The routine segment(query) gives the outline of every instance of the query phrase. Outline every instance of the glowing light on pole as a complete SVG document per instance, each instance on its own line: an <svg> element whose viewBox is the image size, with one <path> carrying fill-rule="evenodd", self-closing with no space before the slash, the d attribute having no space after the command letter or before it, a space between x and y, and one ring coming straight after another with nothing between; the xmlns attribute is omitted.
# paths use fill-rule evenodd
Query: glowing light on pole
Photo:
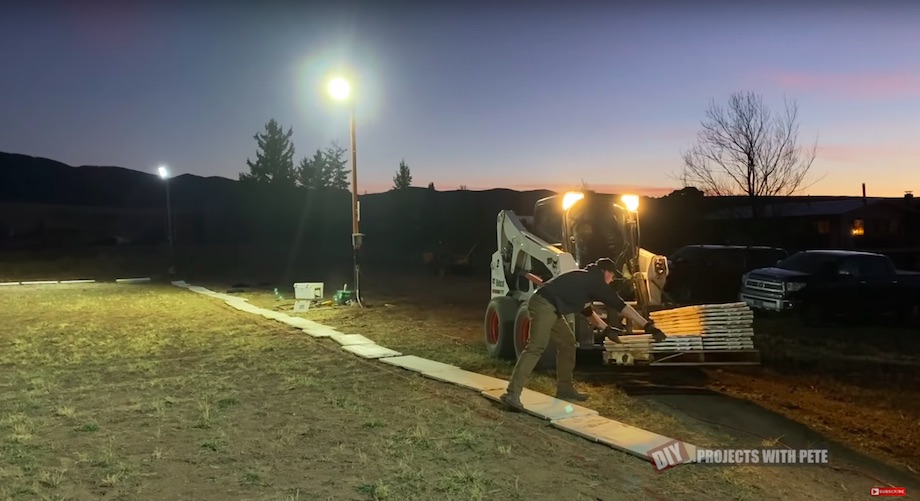
<svg viewBox="0 0 920 501"><path fill-rule="evenodd" d="M328 83L328 92L334 100L342 102L349 102L350 114L349 126L350 132L351 165L352 179L352 205L353 249L354 279L355 300L363 307L360 290L360 275L359 252L362 245L363 236L359 230L357 171L357 164L354 101L350 82L342 77L335 77Z"/></svg>
<svg viewBox="0 0 920 501"><path fill-rule="evenodd" d="M173 274L175 270L174 263L174 250L172 224L171 205L170 192L169 171L167 167L160 165L157 170L159 177L164 181L166 194L167 216L167 233L169 249L170 263L169 273Z"/></svg>

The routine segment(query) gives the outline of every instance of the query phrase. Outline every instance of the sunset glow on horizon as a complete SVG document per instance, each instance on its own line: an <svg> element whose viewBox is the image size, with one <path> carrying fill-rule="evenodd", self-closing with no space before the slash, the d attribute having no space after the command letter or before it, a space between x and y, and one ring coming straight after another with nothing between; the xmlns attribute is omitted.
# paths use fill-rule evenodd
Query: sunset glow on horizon
<svg viewBox="0 0 920 501"><path fill-rule="evenodd" d="M8 77L0 81L0 104L7 119L0 127L0 151L46 157L73 165L117 165L150 173L160 161L169 163L173 177L186 173L235 179L257 152L253 137L272 118L294 130L295 162L334 141L348 146L348 113L328 100L328 70L344 64L361 74L355 109L361 194L388 190L401 159L411 167L414 186L433 184L438 190L498 188L568 190L586 184L594 190L660 196L680 188L681 153L693 145L710 100L723 104L734 91L757 92L774 112L780 112L784 97L798 101L801 146L818 145L808 195L860 195L863 182L871 196L900 197L908 190L920 191L920 68L914 55L920 52L920 5L882 1L869 6L794 7L790 4L754 7L719 4L661 9L611 6L580 7L536 6L526 12L498 6L375 7L251 6L223 12L191 6L145 4L64 6L54 10L25 6L8 8L0 26L8 37L38 42L0 48Z"/></svg>

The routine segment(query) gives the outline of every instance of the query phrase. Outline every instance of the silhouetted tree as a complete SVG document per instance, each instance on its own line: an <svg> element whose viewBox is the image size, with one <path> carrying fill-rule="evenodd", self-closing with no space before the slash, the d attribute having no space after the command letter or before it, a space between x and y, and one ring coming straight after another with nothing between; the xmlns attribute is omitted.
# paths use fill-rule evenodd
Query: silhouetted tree
<svg viewBox="0 0 920 501"><path fill-rule="evenodd" d="M239 177L240 181L246 181L280 185L295 185L296 178L293 161L294 147L291 140L292 127L285 133L283 129L275 119L271 119L266 125L264 133L256 133L253 137L257 142L258 148L256 161L252 162L247 158L250 173L240 173Z"/></svg>
<svg viewBox="0 0 920 501"><path fill-rule="evenodd" d="M352 171L346 167L347 163L345 156L348 150L339 146L334 140L324 152L324 167L323 174L320 176L326 187L347 190L349 189L349 184L348 174Z"/></svg>
<svg viewBox="0 0 920 501"><path fill-rule="evenodd" d="M436 191L436 190L435 186L433 182L430 182L428 186L428 189L432 191Z"/></svg>
<svg viewBox="0 0 920 501"><path fill-rule="evenodd" d="M459 188L460 191L467 191L468 189L466 185L460 185Z"/></svg>
<svg viewBox="0 0 920 501"><path fill-rule="evenodd" d="M304 157L298 166L296 172L299 185L309 189L323 188L329 185L329 172L326 166L326 157L322 151L317 149L312 158Z"/></svg>
<svg viewBox="0 0 920 501"><path fill-rule="evenodd" d="M410 187L412 182L412 178L410 169L403 159L399 165L399 167L396 175L393 179L394 184L393 188L394 190L403 189Z"/></svg>
<svg viewBox="0 0 920 501"><path fill-rule="evenodd" d="M808 150L799 146L798 106L793 102L785 101L784 113L775 115L763 104L762 97L750 92L737 92L730 95L726 109L712 101L705 114L697 145L683 155L684 167L681 176L684 185L695 187L709 194L720 196L744 194L750 196L753 205L759 197L792 195L807 187L806 180L816 155L816 144Z"/></svg>

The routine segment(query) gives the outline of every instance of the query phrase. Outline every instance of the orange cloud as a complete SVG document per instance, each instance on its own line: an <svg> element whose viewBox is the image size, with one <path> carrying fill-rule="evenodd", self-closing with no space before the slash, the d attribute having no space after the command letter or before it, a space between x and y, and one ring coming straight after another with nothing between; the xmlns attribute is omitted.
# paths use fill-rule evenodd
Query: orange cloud
<svg viewBox="0 0 920 501"><path fill-rule="evenodd" d="M920 96L920 74L907 72L868 74L844 74L780 72L772 75L770 79L780 86L797 90L827 92L846 97L869 98L895 98Z"/></svg>

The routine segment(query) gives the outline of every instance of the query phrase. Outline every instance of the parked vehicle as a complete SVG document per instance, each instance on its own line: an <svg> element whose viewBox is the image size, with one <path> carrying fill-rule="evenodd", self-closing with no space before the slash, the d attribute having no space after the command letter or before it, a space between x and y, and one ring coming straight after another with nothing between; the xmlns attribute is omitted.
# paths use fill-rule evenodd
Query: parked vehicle
<svg viewBox="0 0 920 501"><path fill-rule="evenodd" d="M903 321L916 320L920 310L920 273L897 270L889 257L876 253L836 250L814 250L797 253L771 267L756 269L744 275L739 297L753 309L783 313L796 312L809 324L819 323L832 317L845 316L856 319L866 319L883 314L895 314Z"/></svg>
<svg viewBox="0 0 920 501"><path fill-rule="evenodd" d="M788 253L781 248L757 246L701 245L689 245L680 249L669 257L669 275L665 290L672 301L686 305L737 301L742 276L750 270L770 266L787 257Z"/></svg>

